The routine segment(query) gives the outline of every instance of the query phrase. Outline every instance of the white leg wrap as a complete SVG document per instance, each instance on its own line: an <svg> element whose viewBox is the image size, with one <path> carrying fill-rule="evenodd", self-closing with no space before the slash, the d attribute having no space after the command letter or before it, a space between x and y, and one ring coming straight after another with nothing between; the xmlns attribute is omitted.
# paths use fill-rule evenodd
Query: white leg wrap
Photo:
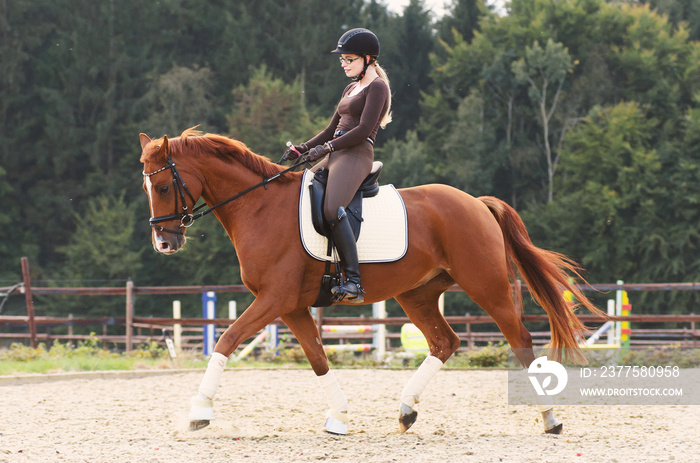
<svg viewBox="0 0 700 463"><path fill-rule="evenodd" d="M347 425L349 421L347 413L348 409L348 403L337 381L334 371L330 370L325 374L317 377L320 385L324 391L330 408L327 413L327 417L324 429L328 432L336 434L347 434L348 429Z"/></svg>
<svg viewBox="0 0 700 463"><path fill-rule="evenodd" d="M321 386L325 393L331 410L335 410L341 412L347 412L348 408L348 403L337 381L334 371L330 370L325 374L317 377Z"/></svg>
<svg viewBox="0 0 700 463"><path fill-rule="evenodd" d="M191 398L191 404L189 416L190 420L213 420L213 404L212 400L214 397L220 382L221 377L228 359L222 354L214 352L210 359L205 373L198 390L198 394Z"/></svg>
<svg viewBox="0 0 700 463"><path fill-rule="evenodd" d="M541 396L536 393L535 399L540 412L544 413L553 409L554 403L552 397L548 395Z"/></svg>
<svg viewBox="0 0 700 463"><path fill-rule="evenodd" d="M433 377L443 366L443 362L435 356L429 355L424 361L405 386L401 394L401 403L412 409L419 401L420 396L429 382Z"/></svg>
<svg viewBox="0 0 700 463"><path fill-rule="evenodd" d="M227 362L227 357L220 353L214 352L211 357L206 370L204 377L201 382L198 390L200 394L211 400L215 395L220 382L221 377Z"/></svg>

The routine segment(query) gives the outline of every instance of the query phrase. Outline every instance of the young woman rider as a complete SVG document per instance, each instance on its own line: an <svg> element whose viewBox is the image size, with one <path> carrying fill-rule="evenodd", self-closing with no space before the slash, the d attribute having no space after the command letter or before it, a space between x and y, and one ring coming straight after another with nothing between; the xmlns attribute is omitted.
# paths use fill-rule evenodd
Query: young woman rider
<svg viewBox="0 0 700 463"><path fill-rule="evenodd" d="M344 275L343 283L331 289L336 301L345 300L350 303L360 303L364 302L356 244L345 210L363 180L370 172L374 157L373 145L380 125L383 129L391 120L391 99L389 83L386 73L377 62L380 50L379 41L374 33L364 28L357 28L348 31L341 36L335 49L330 52L340 55L340 62L345 74L353 80L345 89L335 112L328 126L313 138L293 148L300 153L307 153L310 161L321 160L313 169L327 168L329 172L324 207L324 215L330 226L332 238L337 249ZM293 150L288 150L284 155L288 160L299 155Z"/></svg>

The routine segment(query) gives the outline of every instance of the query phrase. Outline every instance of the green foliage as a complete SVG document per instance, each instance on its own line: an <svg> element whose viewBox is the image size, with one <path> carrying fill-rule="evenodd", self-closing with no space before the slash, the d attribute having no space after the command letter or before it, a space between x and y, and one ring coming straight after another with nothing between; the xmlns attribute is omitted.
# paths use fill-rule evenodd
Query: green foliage
<svg viewBox="0 0 700 463"><path fill-rule="evenodd" d="M178 358L177 366L170 361L167 350L153 341L146 343L129 353L115 353L101 347L101 343L94 333L79 343L75 348L71 344L55 341L48 350L43 342L36 349L19 343L13 343L8 350L0 350L0 375L13 374L18 372L27 373L52 373L70 371L127 370L147 368L161 368L201 366L200 363Z"/></svg>
<svg viewBox="0 0 700 463"><path fill-rule="evenodd" d="M133 208L124 199L124 194L116 198L103 196L88 200L87 209L84 215L75 214L74 218L76 227L69 244L57 248L66 258L64 269L66 275L79 279L101 278L106 279L125 279L139 271L141 264L141 251L130 249L132 243L136 219Z"/></svg>
<svg viewBox="0 0 700 463"><path fill-rule="evenodd" d="M649 147L649 129L653 124L636 103L624 103L612 108L594 108L587 119L578 125L570 134L562 154L561 194L548 206L541 206L523 214L534 237L544 232L556 240L556 247L578 256L586 270L604 279L626 278L633 271L651 263L644 260L643 252L649 244L643 241L655 228L656 205L653 200L659 184L660 165L657 153ZM546 233L539 226L547 227Z"/></svg>
<svg viewBox="0 0 700 463"><path fill-rule="evenodd" d="M503 367L507 366L509 356L511 352L509 345L503 342L496 344L488 343L488 345L479 349L468 350L462 357L466 357L467 366L472 367L478 367L482 368L487 367Z"/></svg>
<svg viewBox="0 0 700 463"><path fill-rule="evenodd" d="M625 365L636 366L676 366L680 368L696 368L700 367L700 349L681 349L679 345L670 345L659 348L649 348L642 350L630 350L622 354L621 363Z"/></svg>
<svg viewBox="0 0 700 463"><path fill-rule="evenodd" d="M157 136L168 134L175 136L179 135L184 129L202 124L212 119L213 111L216 103L212 94L213 82L212 70L206 67L190 69L182 66L175 66L167 72L154 77L149 91L145 96L151 110L149 117L144 126L143 132L158 131Z"/></svg>
<svg viewBox="0 0 700 463"><path fill-rule="evenodd" d="M323 128L328 122L312 122L310 114L305 110L301 96L301 87L298 81L290 85L281 80L272 77L266 67L262 67L254 72L248 84L236 87L233 91L234 99L234 109L227 119L230 133L236 138L244 142L254 151L272 158L286 150L285 143L289 140L295 143L300 143L310 138Z"/></svg>
<svg viewBox="0 0 700 463"><path fill-rule="evenodd" d="M382 161L384 165L381 178L383 184L393 184L398 188L415 186L435 181L436 175L434 159L431 155L431 151L427 145L419 140L416 132L409 130L404 141L392 140L386 143L382 148L377 150L375 158Z"/></svg>

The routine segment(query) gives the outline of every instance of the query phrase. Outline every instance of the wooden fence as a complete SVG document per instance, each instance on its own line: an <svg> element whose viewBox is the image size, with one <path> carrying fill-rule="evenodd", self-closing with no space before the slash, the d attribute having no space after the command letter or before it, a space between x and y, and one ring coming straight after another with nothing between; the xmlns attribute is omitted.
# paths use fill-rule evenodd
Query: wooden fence
<svg viewBox="0 0 700 463"><path fill-rule="evenodd" d="M132 350L134 345L151 340L163 341L163 329L171 333L175 324L181 324L185 332L183 343L192 348L201 348L202 338L201 331L203 325L216 325L219 331L230 325L235 320L225 319L135 317L134 312L134 298L135 294L148 295L200 294L211 291L218 293L250 293L244 285L176 286L159 287L136 286L130 281L123 287L32 287L27 259L22 257L23 284L8 288L0 288L8 297L15 294L24 294L27 308L27 316L0 316L0 326L22 325L27 327L27 332L0 333L0 339L29 339L30 344L36 348L39 341L48 342L55 339L69 341L83 339L87 336L73 334L73 326L90 326L101 327L101 334L96 333L101 342L123 345L126 351ZM80 318L35 316L32 295L125 295L125 317ZM686 325L680 328L666 329L641 329L635 326L631 343L633 347L661 344L677 343L685 347L700 347L700 331L696 328L700 315L633 315L609 318L614 321L628 321L638 325L645 324L673 323ZM496 329L489 331L474 328L479 325L490 324L495 327L494 319L486 315L469 315L465 316L447 316L446 319L461 338L464 348L472 348L482 343L504 341L502 334ZM666 283L662 284L601 284L581 288L585 290L612 291L616 290L635 291L666 291L670 290L691 291L700 290L700 283ZM323 325L402 325L410 321L405 317L372 318L364 317L323 317L323 309L318 309L316 318L321 334ZM370 337L371 334L334 334L324 333L325 338L344 339ZM549 331L532 332L534 344L545 344L549 338ZM605 320L595 315L578 315L583 322L590 325L602 324ZM524 322L548 322L547 314L526 315L522 316ZM108 326L123 326L124 335L108 335ZM68 326L68 334L51 334L51 327ZM400 336L395 332L388 332L387 343ZM528 292L526 285L518 283L517 290ZM456 285L447 291L462 291ZM45 328L43 334L37 331L38 326ZM283 325L279 319L273 323Z"/></svg>

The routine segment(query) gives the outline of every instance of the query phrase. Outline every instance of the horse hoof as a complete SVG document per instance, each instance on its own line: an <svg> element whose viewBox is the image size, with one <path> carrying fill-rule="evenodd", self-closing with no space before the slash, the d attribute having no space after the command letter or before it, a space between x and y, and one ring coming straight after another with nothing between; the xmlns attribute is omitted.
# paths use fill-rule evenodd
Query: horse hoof
<svg viewBox="0 0 700 463"><path fill-rule="evenodd" d="M407 431L415 422L417 418L417 412L411 408L406 405L402 403L400 410L399 422L400 430L403 433Z"/></svg>
<svg viewBox="0 0 700 463"><path fill-rule="evenodd" d="M210 420L191 420L190 423L189 427L189 431L196 431L204 428L210 425Z"/></svg>
<svg viewBox="0 0 700 463"><path fill-rule="evenodd" d="M563 425L564 424L560 423L555 426L549 429L545 430L545 433L550 434L561 434L563 430Z"/></svg>

